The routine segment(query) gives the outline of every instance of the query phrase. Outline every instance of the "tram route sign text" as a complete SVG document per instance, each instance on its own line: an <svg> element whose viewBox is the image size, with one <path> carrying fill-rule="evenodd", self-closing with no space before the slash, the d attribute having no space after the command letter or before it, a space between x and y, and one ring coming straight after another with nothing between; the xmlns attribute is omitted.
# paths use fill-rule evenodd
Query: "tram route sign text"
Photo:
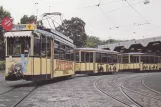
<svg viewBox="0 0 161 107"><path fill-rule="evenodd" d="M56 60L56 69L54 70L63 70L61 71L68 70L72 70L73 68L73 63L69 61L60 60Z"/></svg>
<svg viewBox="0 0 161 107"><path fill-rule="evenodd" d="M23 30L36 30L36 25L34 24L22 24L20 25L13 25L12 30L13 31L17 31L20 30L18 31Z"/></svg>

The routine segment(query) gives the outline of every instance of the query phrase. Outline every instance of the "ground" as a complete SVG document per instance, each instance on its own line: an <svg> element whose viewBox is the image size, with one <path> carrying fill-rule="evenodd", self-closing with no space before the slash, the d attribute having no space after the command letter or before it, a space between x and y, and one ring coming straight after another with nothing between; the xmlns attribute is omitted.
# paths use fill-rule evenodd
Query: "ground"
<svg viewBox="0 0 161 107"><path fill-rule="evenodd" d="M117 73L113 75L108 75L90 76L82 75L76 76L71 79L69 79L61 81L56 81L55 83L55 80L51 81L50 82L43 85L39 86L28 96L19 104L19 106L26 107L127 107L125 106L130 107L128 106L135 107L160 107L161 103L161 86L159 81L161 80L161 73ZM25 84L28 84L23 81L19 81L19 83L13 82L8 82L5 86L6 82L1 79L4 83L0 85L0 93L3 93L4 91L12 88L11 85L13 86L17 84L24 84L16 89L13 90L18 92L20 89L23 97L23 93L27 93L28 91L33 89L33 86L29 87L25 86ZM0 100L0 104L4 106L6 106L15 105L15 102L19 101L20 99L13 99L11 97L16 95L11 92L7 93L9 94L3 95L0 94L0 99L3 99L3 101ZM7 100L9 96L12 100L8 101ZM19 95L16 96L19 97Z"/></svg>

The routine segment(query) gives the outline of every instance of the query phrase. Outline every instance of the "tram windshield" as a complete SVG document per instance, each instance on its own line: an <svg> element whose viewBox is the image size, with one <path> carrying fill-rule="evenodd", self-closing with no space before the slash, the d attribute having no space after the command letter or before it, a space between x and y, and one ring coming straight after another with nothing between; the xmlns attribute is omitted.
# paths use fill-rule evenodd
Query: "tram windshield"
<svg viewBox="0 0 161 107"><path fill-rule="evenodd" d="M30 45L30 37L15 37L17 38L14 37L12 38L7 38L7 55L12 56L21 56L19 55L23 54L27 55L29 53Z"/></svg>

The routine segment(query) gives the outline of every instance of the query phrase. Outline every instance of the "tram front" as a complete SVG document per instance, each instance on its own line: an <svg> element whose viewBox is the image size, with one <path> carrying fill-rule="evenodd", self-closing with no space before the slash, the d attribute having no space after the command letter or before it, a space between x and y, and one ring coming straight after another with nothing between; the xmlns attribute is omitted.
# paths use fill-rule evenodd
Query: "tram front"
<svg viewBox="0 0 161 107"><path fill-rule="evenodd" d="M5 75L5 79L8 80L12 81L13 80L18 80L23 78L24 76L24 74L31 73L25 69L32 67L31 66L29 62L29 57L31 53L31 47L32 35L32 31L34 28L34 25L30 24L27 25L15 25L12 30L13 31L7 32L4 34L6 47L6 62ZM29 26L30 28L31 29L27 28ZM33 27L32 29L31 27Z"/></svg>

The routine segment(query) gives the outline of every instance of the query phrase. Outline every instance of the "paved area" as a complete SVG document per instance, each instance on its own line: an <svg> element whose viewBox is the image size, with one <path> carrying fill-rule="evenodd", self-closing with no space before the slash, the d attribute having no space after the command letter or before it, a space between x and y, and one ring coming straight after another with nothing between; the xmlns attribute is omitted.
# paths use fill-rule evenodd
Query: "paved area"
<svg viewBox="0 0 161 107"><path fill-rule="evenodd" d="M115 100L114 100L107 96L99 92L94 86L94 80L95 82L97 78L101 78L105 76L91 76L89 77L82 77L76 78L69 80L63 81L56 83L43 86L36 90L30 98L28 98L22 106L25 107L31 106L46 107L126 107L126 106L122 104Z"/></svg>
<svg viewBox="0 0 161 107"><path fill-rule="evenodd" d="M144 81L145 85L146 85L150 88L152 88L152 89L157 91L161 93L161 73L159 73L146 77Z"/></svg>
<svg viewBox="0 0 161 107"><path fill-rule="evenodd" d="M60 81L51 81L42 85L29 95L20 105L23 107L124 107L128 106L135 107L160 107L161 103L161 94L159 94L155 92L144 86L144 84L149 87L158 92L160 90L160 86L158 81L160 81L161 77L161 73L125 73L119 74L121 73L112 75L92 76L78 76L71 79ZM29 86L29 87L25 85L27 82L23 80L21 81L11 82L7 82L2 78L1 77L0 82L0 106L9 107L12 105L14 105L16 101L18 101L27 93L33 88L33 86ZM16 86L17 86L17 88L11 91L10 91L4 95L1 95L4 92L11 89Z"/></svg>
<svg viewBox="0 0 161 107"><path fill-rule="evenodd" d="M161 103L161 95L159 95L159 94L152 91L146 88L142 82L145 78L150 76L153 75L158 75L158 73L156 74L141 74L136 76L130 77L132 78L127 79L123 82L123 86L127 89L124 90L128 95L130 97L133 99L142 106L145 107L160 107Z"/></svg>

